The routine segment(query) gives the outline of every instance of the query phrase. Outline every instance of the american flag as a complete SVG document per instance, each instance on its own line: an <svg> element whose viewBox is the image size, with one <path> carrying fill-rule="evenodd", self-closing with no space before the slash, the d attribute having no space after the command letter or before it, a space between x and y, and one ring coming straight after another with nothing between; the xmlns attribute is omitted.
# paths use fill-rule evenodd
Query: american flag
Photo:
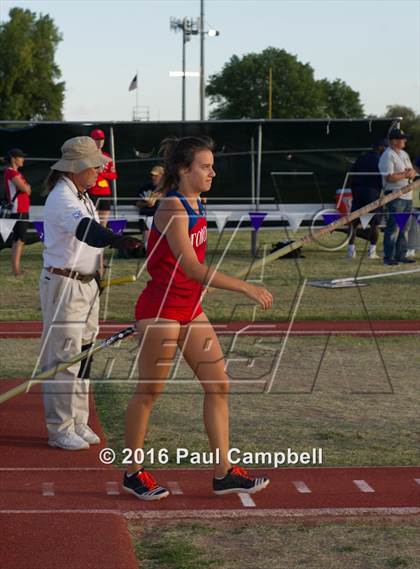
<svg viewBox="0 0 420 569"><path fill-rule="evenodd" d="M137 73L132 80L129 86L129 91L132 91L137 89Z"/></svg>

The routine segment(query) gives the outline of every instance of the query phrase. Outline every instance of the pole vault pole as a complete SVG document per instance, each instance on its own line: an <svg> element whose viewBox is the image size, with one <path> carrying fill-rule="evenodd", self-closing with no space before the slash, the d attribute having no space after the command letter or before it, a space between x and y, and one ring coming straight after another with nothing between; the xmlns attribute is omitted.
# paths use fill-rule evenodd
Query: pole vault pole
<svg viewBox="0 0 420 569"><path fill-rule="evenodd" d="M420 189L420 180L386 195L347 215L342 217L323 227L317 230L311 231L303 237L274 252L259 259L252 263L251 266L244 268L235 275L238 278L242 278L252 271L258 270L262 267L269 264L293 251L297 250L306 244L316 241L320 237L331 233L337 229L346 226L354 220L386 204L391 202L412 191Z"/></svg>
<svg viewBox="0 0 420 569"><path fill-rule="evenodd" d="M66 361L60 362L54 366L38 374L32 378L20 384L0 395L0 404L18 395L28 391L32 387L47 379L52 379L58 373L80 362L84 359L90 357L96 353L135 333L136 330L132 325L116 333L102 341L96 344L93 348L88 351L82 352L78 354Z"/></svg>

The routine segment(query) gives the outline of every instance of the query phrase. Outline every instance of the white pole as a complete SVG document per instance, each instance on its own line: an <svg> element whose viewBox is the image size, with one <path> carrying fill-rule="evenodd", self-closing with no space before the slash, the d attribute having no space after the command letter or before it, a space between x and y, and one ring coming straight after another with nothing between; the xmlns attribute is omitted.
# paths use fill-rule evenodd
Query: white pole
<svg viewBox="0 0 420 569"><path fill-rule="evenodd" d="M200 28L199 32L200 36L200 84L199 89L200 97L199 95L200 103L200 119L201 121L205 120L205 75L204 52L205 47L204 18L204 0L200 0Z"/></svg>
<svg viewBox="0 0 420 569"><path fill-rule="evenodd" d="M136 71L136 115L138 111L138 85L139 81L138 72L138 68Z"/></svg>
<svg viewBox="0 0 420 569"><path fill-rule="evenodd" d="M258 126L257 153L257 170L255 210L259 211L260 207L261 187L261 178L262 172L261 168L262 158L262 141L263 137L262 122ZM251 253L253 257L256 257L258 245L258 240L257 231L253 230L251 234Z"/></svg>
<svg viewBox="0 0 420 569"><path fill-rule="evenodd" d="M383 273L372 275L368 275L360 277L351 277L339 279L335 279L331 280L331 284L336 284L350 282L355 282L372 279L398 275L417 273L420 272L420 269L412 269L410 270L406 270L398 271Z"/></svg>
<svg viewBox="0 0 420 569"><path fill-rule="evenodd" d="M111 184L113 200L114 217L116 218L117 216L117 187L116 180L111 180ZM114 165L116 165L114 135L113 127L111 125L110 130L110 151L111 155Z"/></svg>

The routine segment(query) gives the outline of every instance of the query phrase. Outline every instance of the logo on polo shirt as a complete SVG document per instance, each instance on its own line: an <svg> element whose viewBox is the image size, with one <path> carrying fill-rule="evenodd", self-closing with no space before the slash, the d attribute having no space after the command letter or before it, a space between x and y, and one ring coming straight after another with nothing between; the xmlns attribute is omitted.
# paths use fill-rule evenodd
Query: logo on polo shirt
<svg viewBox="0 0 420 569"><path fill-rule="evenodd" d="M75 220L77 220L83 217L83 213L81 209L78 208L78 209L73 210L72 215Z"/></svg>

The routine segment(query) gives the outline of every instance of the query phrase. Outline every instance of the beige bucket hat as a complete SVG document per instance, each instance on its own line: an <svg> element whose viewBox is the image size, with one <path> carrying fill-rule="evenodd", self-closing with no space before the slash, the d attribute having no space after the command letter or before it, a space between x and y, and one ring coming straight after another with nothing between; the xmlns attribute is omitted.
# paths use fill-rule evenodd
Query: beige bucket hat
<svg viewBox="0 0 420 569"><path fill-rule="evenodd" d="M95 168L103 166L112 159L106 156L98 149L94 140L88 136L79 136L67 140L61 148L62 156L60 160L51 166L51 170L57 170L63 172L79 173L88 168Z"/></svg>

